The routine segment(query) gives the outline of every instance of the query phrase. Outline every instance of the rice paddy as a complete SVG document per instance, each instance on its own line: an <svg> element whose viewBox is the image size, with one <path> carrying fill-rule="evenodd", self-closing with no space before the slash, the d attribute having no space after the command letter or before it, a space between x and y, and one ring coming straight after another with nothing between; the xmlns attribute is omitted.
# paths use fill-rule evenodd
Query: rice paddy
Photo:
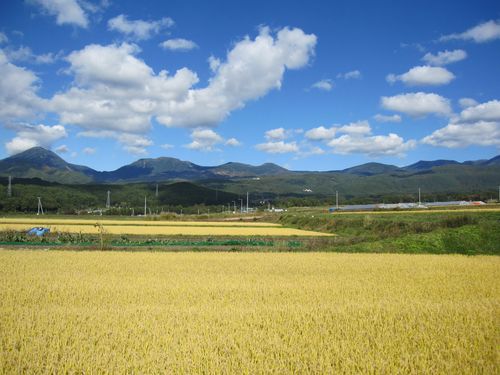
<svg viewBox="0 0 500 375"><path fill-rule="evenodd" d="M250 374L277 373L372 373L499 374L500 310L500 257L483 257L417 255L294 253L148 253L0 250L0 373L235 373Z"/></svg>
<svg viewBox="0 0 500 375"><path fill-rule="evenodd" d="M227 222L151 221L102 220L47 219L14 219L0 219L0 231L25 231L35 226L44 226L50 228L51 232L94 234L104 233L114 235L150 235L175 236L179 235L200 236L332 236L332 234L283 227L279 224L265 223Z"/></svg>
<svg viewBox="0 0 500 375"><path fill-rule="evenodd" d="M104 225L123 225L152 226L195 226L200 227L207 226L211 227L215 226L226 227L281 227L280 224L262 222L234 221L178 221L142 220L134 220L122 219L118 220L106 219L101 220L81 219L73 219L65 218L61 219L45 218L38 217L34 218L30 217L31 218L0 218L0 224L28 224L34 226L38 226L58 224L85 225L93 225L98 222Z"/></svg>

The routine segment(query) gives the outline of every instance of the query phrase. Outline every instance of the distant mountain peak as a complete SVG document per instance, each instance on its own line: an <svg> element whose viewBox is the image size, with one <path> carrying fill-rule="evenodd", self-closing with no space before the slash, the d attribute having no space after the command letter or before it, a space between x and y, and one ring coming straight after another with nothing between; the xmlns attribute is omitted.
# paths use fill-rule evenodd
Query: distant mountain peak
<svg viewBox="0 0 500 375"><path fill-rule="evenodd" d="M367 163L345 169L340 172L354 174L362 176L369 176L379 174L390 173L400 169L396 166L373 162Z"/></svg>
<svg viewBox="0 0 500 375"><path fill-rule="evenodd" d="M437 160L431 161L421 160L415 163L408 166L404 167L404 169L409 170L428 170L434 168L432 167L437 167L447 165L460 164L459 162L452 160L439 159Z"/></svg>
<svg viewBox="0 0 500 375"><path fill-rule="evenodd" d="M52 151L41 147L34 147L4 159L0 161L0 175L11 175L15 177L30 178L40 178L47 181L67 183L86 183L92 181L97 172L87 167L68 163L58 155Z"/></svg>
<svg viewBox="0 0 500 375"><path fill-rule="evenodd" d="M39 146L37 146L28 149L24 151L18 153L11 156L11 158L18 158L37 157L55 157L59 159L64 160L52 151Z"/></svg>
<svg viewBox="0 0 500 375"><path fill-rule="evenodd" d="M488 160L483 163L485 165L500 165L500 155L498 155Z"/></svg>
<svg viewBox="0 0 500 375"><path fill-rule="evenodd" d="M13 155L3 160L8 161L8 160L15 161L19 161L35 163L37 165L45 165L59 167L64 168L69 164L58 155L52 151L46 149L42 147L34 147L14 155Z"/></svg>

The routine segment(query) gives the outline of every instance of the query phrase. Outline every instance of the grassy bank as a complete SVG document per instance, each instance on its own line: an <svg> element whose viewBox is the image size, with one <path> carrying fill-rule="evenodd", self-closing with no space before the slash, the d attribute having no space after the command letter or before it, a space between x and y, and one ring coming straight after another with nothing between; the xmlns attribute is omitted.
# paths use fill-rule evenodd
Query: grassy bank
<svg viewBox="0 0 500 375"><path fill-rule="evenodd" d="M371 213L358 213L346 215L326 214L319 211L293 212L280 216L279 222L286 226L310 230L315 230L330 233L334 233L338 236L329 242L318 241L318 246L324 251L353 252L428 253L457 253L473 255L478 254L500 254L500 212L455 212L403 213L397 212L381 215L375 212Z"/></svg>

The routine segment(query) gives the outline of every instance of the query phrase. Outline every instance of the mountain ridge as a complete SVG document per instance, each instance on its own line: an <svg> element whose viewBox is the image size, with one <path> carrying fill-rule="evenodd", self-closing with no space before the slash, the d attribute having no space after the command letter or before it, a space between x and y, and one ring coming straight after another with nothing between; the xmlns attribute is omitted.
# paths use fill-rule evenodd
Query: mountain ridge
<svg viewBox="0 0 500 375"><path fill-rule="evenodd" d="M251 178L269 176L282 176L302 174L324 174L333 173L363 177L382 175L388 175L403 176L416 173L430 173L436 169L452 166L475 167L500 166L500 155L487 160L467 161L462 163L452 160L441 160L428 161L422 160L404 167L374 162L367 163L340 170L333 170L328 172L308 171L292 171L272 163L265 163L257 166L236 162L230 162L215 166L201 166L191 162L165 156L154 158L143 158L111 171L98 171L86 166L69 163L52 151L39 147L35 147L22 152L0 160L0 175L24 178L38 178L52 182L81 184L90 183L117 183L158 182L170 180L192 181L197 180Z"/></svg>
<svg viewBox="0 0 500 375"><path fill-rule="evenodd" d="M41 147L34 147L25 151L0 160L0 175L27 178L38 178L52 182L69 183L86 183L95 182L99 183L120 182L149 182L169 180L193 180L215 178L255 177L276 174L293 173L273 163L266 163L255 166L243 163L231 162L216 166L202 166L175 158L163 156L156 158L143 158L111 171L98 171L86 166L73 164L67 162L57 154Z"/></svg>

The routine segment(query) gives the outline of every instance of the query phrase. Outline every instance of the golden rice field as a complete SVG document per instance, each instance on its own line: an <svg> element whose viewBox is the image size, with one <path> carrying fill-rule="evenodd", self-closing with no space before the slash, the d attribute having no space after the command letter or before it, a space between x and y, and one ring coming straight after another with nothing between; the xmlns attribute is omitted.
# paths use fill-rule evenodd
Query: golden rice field
<svg viewBox="0 0 500 375"><path fill-rule="evenodd" d="M104 225L127 225L150 226L207 226L211 227L215 226L226 227L281 227L281 225L276 223L254 222L232 221L182 221L154 220L150 221L146 220L125 220L127 219L116 220L106 219L102 220L80 219L70 219L68 218L58 219L38 217L34 218L30 217L31 218L0 218L0 224L28 224L33 226L37 226L59 224L84 225L93 225L98 221Z"/></svg>
<svg viewBox="0 0 500 375"><path fill-rule="evenodd" d="M160 253L0 250L0 372L5 374L18 373L145 373L180 374L213 373L240 374L286 373L323 374L356 373L385 374L498 374L500 370L500 257L470 256L305 253Z"/></svg>
<svg viewBox="0 0 500 375"><path fill-rule="evenodd" d="M230 222L208 222L160 221L154 221L92 220L57 219L9 219L1 218L0 223L0 231L14 230L19 231L25 231L35 226L46 226L53 232L81 233L86 234L98 234L102 229L103 233L118 235L124 234L135 235L160 235L223 236L332 236L332 234L283 227L279 224L265 223Z"/></svg>

